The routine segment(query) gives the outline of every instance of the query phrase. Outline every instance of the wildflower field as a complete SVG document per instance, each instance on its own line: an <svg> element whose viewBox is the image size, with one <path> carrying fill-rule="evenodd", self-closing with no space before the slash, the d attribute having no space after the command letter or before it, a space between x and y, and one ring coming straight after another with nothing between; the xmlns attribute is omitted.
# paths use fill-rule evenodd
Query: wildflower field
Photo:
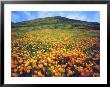
<svg viewBox="0 0 110 87"><path fill-rule="evenodd" d="M84 29L44 29L28 28L24 27L26 28L12 28L11 35L11 76L14 77L99 77L100 75L100 30Z"/></svg>

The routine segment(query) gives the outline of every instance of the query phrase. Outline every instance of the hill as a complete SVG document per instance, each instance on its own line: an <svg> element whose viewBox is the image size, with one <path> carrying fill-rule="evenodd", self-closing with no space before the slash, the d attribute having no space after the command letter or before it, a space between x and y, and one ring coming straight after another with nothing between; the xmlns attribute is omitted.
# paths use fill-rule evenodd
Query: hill
<svg viewBox="0 0 110 87"><path fill-rule="evenodd" d="M40 18L32 20L20 22L14 23L12 22L11 24L12 28L17 27L30 27L43 28L58 29L63 29L61 28L66 29L71 29L75 28L86 29L92 29L99 30L100 28L100 24L96 22L90 22L73 19L70 19L65 17L57 16L53 17Z"/></svg>

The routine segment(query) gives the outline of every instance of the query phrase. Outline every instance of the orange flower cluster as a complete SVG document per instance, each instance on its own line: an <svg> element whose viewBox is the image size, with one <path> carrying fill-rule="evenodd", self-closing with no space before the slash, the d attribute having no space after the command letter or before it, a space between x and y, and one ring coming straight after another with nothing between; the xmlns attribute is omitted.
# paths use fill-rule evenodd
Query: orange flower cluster
<svg viewBox="0 0 110 87"><path fill-rule="evenodd" d="M11 76L14 77L96 77L100 76L100 59L99 42L99 37L87 37L88 33L88 31L83 34L82 32L74 30L70 30L52 29L43 29L37 30L36 28L36 30L28 32L23 33L19 32L12 32L12 39L11 62ZM93 32L97 34L98 33L94 31L96 30L89 30L89 33ZM79 33L79 35L77 37L72 34L72 33Z"/></svg>

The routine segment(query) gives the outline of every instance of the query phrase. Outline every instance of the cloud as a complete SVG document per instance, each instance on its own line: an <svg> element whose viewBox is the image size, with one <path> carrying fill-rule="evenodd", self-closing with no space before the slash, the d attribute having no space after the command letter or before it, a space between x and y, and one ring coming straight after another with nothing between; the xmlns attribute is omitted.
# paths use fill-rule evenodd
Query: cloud
<svg viewBox="0 0 110 87"><path fill-rule="evenodd" d="M87 18L85 16L78 14L75 14L71 15L67 15L67 18L74 19L87 21Z"/></svg>
<svg viewBox="0 0 110 87"><path fill-rule="evenodd" d="M27 11L23 11L22 13L26 18L28 20L35 19L36 17L37 16L32 13L34 12Z"/></svg>
<svg viewBox="0 0 110 87"><path fill-rule="evenodd" d="M98 12L94 14L93 18L94 20L92 21L96 21L100 23L100 12Z"/></svg>
<svg viewBox="0 0 110 87"><path fill-rule="evenodd" d="M38 15L34 14L38 12L28 11L13 11L12 10L11 21L15 22L19 22L23 21L30 20L37 18L37 16Z"/></svg>
<svg viewBox="0 0 110 87"><path fill-rule="evenodd" d="M14 14L14 12L11 16L11 21L14 22L18 21L20 18L18 14Z"/></svg>
<svg viewBox="0 0 110 87"><path fill-rule="evenodd" d="M57 13L55 11L51 12L53 11L39 11L38 13L37 11L37 16L38 18L51 17L55 15Z"/></svg>

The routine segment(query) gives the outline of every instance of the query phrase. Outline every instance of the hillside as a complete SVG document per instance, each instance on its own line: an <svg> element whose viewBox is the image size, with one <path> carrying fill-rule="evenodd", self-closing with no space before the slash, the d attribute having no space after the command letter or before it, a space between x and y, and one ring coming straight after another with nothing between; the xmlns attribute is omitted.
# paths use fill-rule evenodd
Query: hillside
<svg viewBox="0 0 110 87"><path fill-rule="evenodd" d="M70 19L65 17L57 16L54 17L52 17L40 18L32 20L20 22L14 23L13 22L11 23L12 27L12 28L17 27L30 27L43 28L58 29L62 29L60 28L67 29L71 29L76 28L83 29L87 28L85 29L92 29L99 30L100 28L100 24L96 22L90 22L73 19Z"/></svg>
<svg viewBox="0 0 110 87"><path fill-rule="evenodd" d="M78 20L66 18L65 17L55 16L57 17L53 17L41 18L27 21L16 23L11 22L12 26L11 35L11 76L14 77L100 77L100 28L100 24L96 22L89 22Z"/></svg>

